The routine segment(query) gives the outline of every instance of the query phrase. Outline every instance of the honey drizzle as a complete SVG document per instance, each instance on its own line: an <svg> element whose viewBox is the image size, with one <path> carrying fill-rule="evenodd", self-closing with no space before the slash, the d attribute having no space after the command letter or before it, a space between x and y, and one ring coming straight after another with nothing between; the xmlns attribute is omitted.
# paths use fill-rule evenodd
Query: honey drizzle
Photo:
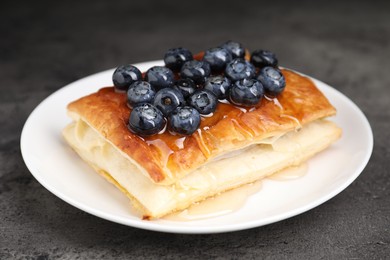
<svg viewBox="0 0 390 260"><path fill-rule="evenodd" d="M167 173L171 173L170 172L167 166L170 155L174 153L174 151L168 146L166 142L165 142L161 139L156 139L152 140L145 140L146 143L150 146L152 146L158 149L160 156L160 161L162 165L162 167L164 167Z"/></svg>
<svg viewBox="0 0 390 260"><path fill-rule="evenodd" d="M246 137L249 138L253 139L254 135L254 133L249 127L245 127L245 125L242 121L240 124L239 119L231 119L232 122L237 130Z"/></svg>
<svg viewBox="0 0 390 260"><path fill-rule="evenodd" d="M206 158L210 157L211 153L210 149L209 149L204 140L202 132L202 130L199 128L197 131L198 135L195 135L195 137L197 140L199 146L203 153L206 157ZM203 131L204 132L206 132L207 131Z"/></svg>
<svg viewBox="0 0 390 260"><path fill-rule="evenodd" d="M299 120L295 117L285 114L281 114L280 116L281 118L285 117L283 118L288 118L295 122L296 125L295 130L298 131L301 127L302 129L302 126Z"/></svg>
<svg viewBox="0 0 390 260"><path fill-rule="evenodd" d="M213 131L213 126L221 122L222 124L227 126L230 124L241 134L247 139L251 139L262 133L266 133L269 129L267 121L270 121L270 128L273 129L277 122L274 113L269 114L266 112L261 114L255 119L262 122L256 125L252 125L256 122L252 116L246 114L256 113L257 109L272 110L270 107L274 106L278 107L280 112L278 117L292 120L298 131L301 126L299 118L302 118L298 110L293 113L298 115L298 118L290 115L292 113L290 104L286 102L287 108L286 110L278 98L293 100L299 100L301 102L300 96L292 96L291 92L285 93L283 92L280 96L276 97L264 95L263 99L258 105L251 107L240 107L233 105L228 100L219 100L216 111L211 115L201 117L201 123L199 129L191 136L184 136L179 134L171 133L168 129L164 129L161 133L151 136L142 138L146 144L154 148L157 156L161 158L161 162L164 168L170 168L166 166L170 161L169 159L175 152L186 148L186 143L193 143L189 140L194 138L206 158L208 158L216 151L224 137L223 134L213 135L218 132ZM110 93L115 92L115 88L107 88L99 91L99 95L107 95L110 101L120 102L119 106L127 111L124 115L127 115L132 110L127 107L126 97L126 93L114 93L119 96L113 99ZM286 71L288 76L290 72ZM287 76L287 83L289 83Z"/></svg>
<svg viewBox="0 0 390 260"><path fill-rule="evenodd" d="M279 116L282 118L288 118L292 120L296 125L296 129L294 130L298 130L302 127L300 122L296 117L289 115L283 113L284 112L284 108L283 107L277 98L278 97L270 97L266 95L264 95L265 99L273 103L273 104L279 108L282 113L281 115ZM295 100L297 100L296 98ZM302 103L301 101L300 103Z"/></svg>
<svg viewBox="0 0 390 260"><path fill-rule="evenodd" d="M266 111L270 110L270 106L276 106L282 111L277 117L293 120L297 130L301 127L299 119L302 117L299 110L291 111L291 106L286 102L288 110L284 108L278 97L270 97L265 95L261 102L255 106L246 108L234 106L226 100L220 100L212 116L206 117L201 116L201 123L199 129L191 136L184 136L179 134L171 133L168 129L164 129L161 133L147 137L139 137L156 152L156 156L160 159L163 168L169 168L170 158L176 151L186 149L186 144L191 142L195 139L204 155L207 159L220 147L219 143L224 141L224 133L220 131L216 132L212 127L220 123L227 126L232 125L241 134L246 138L253 138L260 134L268 131L268 124L266 121L273 123L273 113L269 114L267 112L259 114L258 120L260 123L252 127L253 123L253 117L251 118L250 114L262 109ZM113 103L117 104L120 114L122 115L124 124L126 124L131 110L127 105L126 93L117 93L113 87L109 87L99 90L98 95L109 103ZM300 96L294 96L289 92L284 92L279 96L284 100L288 99L293 101L300 98ZM288 114L297 114L297 118Z"/></svg>
<svg viewBox="0 0 390 260"><path fill-rule="evenodd" d="M270 97L266 95L264 95L264 97L267 101L271 102L275 105L282 111L284 110L283 106L282 106L277 98L278 97Z"/></svg>
<svg viewBox="0 0 390 260"><path fill-rule="evenodd" d="M250 113L270 104L277 106L282 112L284 109L277 97L270 97L265 95L263 101L256 106L247 108L243 107L238 107L229 103L227 100L220 100L216 109L212 115L204 116L201 117L201 124L199 128L192 136L196 141L200 149L206 158L211 157L218 144L219 141L211 132L212 127L223 120L230 120L231 124L233 124L236 130L246 138L252 139L256 136L256 132L243 121L242 118L245 114ZM155 147L160 155L164 167L166 167L169 162L169 158L174 152L185 148L187 137L167 131L161 131L163 132L153 136L144 138L146 143ZM280 118L286 117L294 121L299 129L300 125L298 118L281 113ZM261 132L266 132L266 128L260 123L257 127L261 128ZM261 116L258 120L262 120Z"/></svg>
<svg viewBox="0 0 390 260"><path fill-rule="evenodd" d="M184 147L184 142L186 139L186 137L180 137L182 138L177 138L179 139L175 140L175 144L179 149L183 149Z"/></svg>

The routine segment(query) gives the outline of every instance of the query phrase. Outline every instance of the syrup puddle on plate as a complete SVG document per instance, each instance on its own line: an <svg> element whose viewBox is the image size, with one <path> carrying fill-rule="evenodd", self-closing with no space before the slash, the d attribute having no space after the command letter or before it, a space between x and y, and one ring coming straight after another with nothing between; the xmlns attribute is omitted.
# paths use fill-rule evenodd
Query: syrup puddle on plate
<svg viewBox="0 0 390 260"><path fill-rule="evenodd" d="M163 219L175 221L191 221L198 220L225 215L240 210L250 196L260 191L262 187L262 181L260 180L253 183L247 184L235 189L230 190L218 195L194 204L190 207L182 211L165 216ZM298 166L292 166L267 177L267 179L282 181L294 180L303 176L307 173L308 169L307 163L304 163Z"/></svg>
<svg viewBox="0 0 390 260"><path fill-rule="evenodd" d="M218 195L207 199L199 203L196 203L190 207L182 211L168 215L163 218L166 220L181 221L185 221L198 220L225 215L232 212L239 210L245 203L248 197L256 193L261 190L262 184L261 180L253 183L244 185L238 188L227 191L222 193Z"/></svg>

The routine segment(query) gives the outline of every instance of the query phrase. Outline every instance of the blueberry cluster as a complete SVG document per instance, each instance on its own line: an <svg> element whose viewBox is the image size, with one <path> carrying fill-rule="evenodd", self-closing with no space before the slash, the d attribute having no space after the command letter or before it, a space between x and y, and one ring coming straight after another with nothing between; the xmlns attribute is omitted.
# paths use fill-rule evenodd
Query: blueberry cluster
<svg viewBox="0 0 390 260"><path fill-rule="evenodd" d="M245 59L246 52L241 43L229 41L220 46L206 50L201 60L195 60L193 55L187 48L171 48L164 55L165 66L155 66L147 70L143 77L139 69L131 65L120 66L115 71L112 78L115 88L119 91L127 91L127 103L132 109L129 120L129 129L138 135L147 136L158 133L167 127L172 132L184 135L191 135L199 128L202 116L210 116L216 109L219 100L226 100L237 106L253 106L259 103L265 93L275 96L281 93L285 87L285 79L278 67L278 60L273 52L262 50L256 50L251 53L250 61Z"/></svg>

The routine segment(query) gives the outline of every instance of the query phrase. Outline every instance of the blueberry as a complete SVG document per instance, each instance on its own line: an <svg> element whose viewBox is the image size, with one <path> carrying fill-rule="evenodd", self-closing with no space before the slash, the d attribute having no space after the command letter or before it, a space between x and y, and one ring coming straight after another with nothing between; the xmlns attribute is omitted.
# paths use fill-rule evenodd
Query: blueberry
<svg viewBox="0 0 390 260"><path fill-rule="evenodd" d="M186 99L196 91L196 86L194 82L190 79L178 79L174 84L174 88L180 90L183 95L185 99Z"/></svg>
<svg viewBox="0 0 390 260"><path fill-rule="evenodd" d="M218 76L212 76L207 79L204 86L204 89L211 91L218 99L226 99L228 96L229 90L231 86L231 82L228 78L221 75L216 75Z"/></svg>
<svg viewBox="0 0 390 260"><path fill-rule="evenodd" d="M151 84L145 81L137 81L130 85L130 86L127 92L127 102L130 107L134 107L139 104L146 103L153 103L154 97L156 93Z"/></svg>
<svg viewBox="0 0 390 260"><path fill-rule="evenodd" d="M182 78L188 78L194 81L195 84L202 84L205 82L205 78L207 78L210 74L210 66L207 62L203 61L200 61L195 60L191 61L186 61L182 67L180 74Z"/></svg>
<svg viewBox="0 0 390 260"><path fill-rule="evenodd" d="M278 63L278 61L275 54L273 52L265 50L256 50L251 54L251 58L250 60L252 64L256 67L261 68L268 66L277 67Z"/></svg>
<svg viewBox="0 0 390 260"><path fill-rule="evenodd" d="M286 85L285 79L283 75L279 69L271 67L265 67L261 69L257 78L263 85L265 90L270 94L273 95L277 95L281 93L284 89Z"/></svg>
<svg viewBox="0 0 390 260"><path fill-rule="evenodd" d="M203 115L207 115L215 111L217 104L217 97L211 92L207 90L204 89L196 91L193 95L190 96L189 100L189 104L196 109L199 113Z"/></svg>
<svg viewBox="0 0 390 260"><path fill-rule="evenodd" d="M244 58L245 56L245 50L241 43L236 42L232 41L228 41L221 46L221 47L227 49L232 54L232 58Z"/></svg>
<svg viewBox="0 0 390 260"><path fill-rule="evenodd" d="M118 68L114 71L112 78L114 85L116 89L122 91L126 91L131 84L136 81L142 80L142 74L138 68L132 65L123 65L123 66L116 67Z"/></svg>
<svg viewBox="0 0 390 260"><path fill-rule="evenodd" d="M149 82L156 90L159 90L163 88L172 87L173 85L174 79L174 75L172 71L168 68L161 66L155 66L149 69L148 69L145 76L145 80Z"/></svg>
<svg viewBox="0 0 390 260"><path fill-rule="evenodd" d="M182 94L179 90L172 88L163 88L156 93L153 104L167 117L172 111L185 102Z"/></svg>
<svg viewBox="0 0 390 260"><path fill-rule="evenodd" d="M164 128L165 124L165 120L161 111L154 106L150 104L145 103L135 107L131 112L129 120L129 129L133 132L139 135L143 136L147 136L155 134L159 132Z"/></svg>
<svg viewBox="0 0 390 260"><path fill-rule="evenodd" d="M230 102L236 105L243 106L251 106L255 105L259 103L264 94L264 89L262 84L258 80L254 79L244 79L234 83L231 88L229 94L229 98Z"/></svg>
<svg viewBox="0 0 390 260"><path fill-rule="evenodd" d="M182 66L186 61L190 61L193 60L193 55L188 49L180 47L178 48L174 48L170 49L166 52L164 56L164 60L166 67L170 68L172 71L179 72Z"/></svg>
<svg viewBox="0 0 390 260"><path fill-rule="evenodd" d="M196 131L199 128L201 119L199 113L195 108L187 106L183 106L185 107L178 107L173 111L169 117L169 129L174 132L177 133L185 135L190 135Z"/></svg>
<svg viewBox="0 0 390 260"><path fill-rule="evenodd" d="M228 63L226 69L225 68L225 73L228 78L233 81L237 81L246 78L253 78L255 75L255 67L249 62L243 59L239 58L237 58Z"/></svg>
<svg viewBox="0 0 390 260"><path fill-rule="evenodd" d="M227 63L228 63L232 60L232 56L230 52L228 50L221 47L216 47L218 48L212 48L206 51L204 55L203 60L204 60L210 64L210 67L213 72L220 72L224 71L225 68Z"/></svg>

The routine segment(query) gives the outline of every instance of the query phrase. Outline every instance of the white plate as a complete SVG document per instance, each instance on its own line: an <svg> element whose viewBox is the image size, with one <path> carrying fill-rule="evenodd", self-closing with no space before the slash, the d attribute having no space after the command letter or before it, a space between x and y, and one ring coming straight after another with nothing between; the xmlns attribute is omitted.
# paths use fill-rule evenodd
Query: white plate
<svg viewBox="0 0 390 260"><path fill-rule="evenodd" d="M45 99L31 114L25 124L21 138L21 149L23 157L27 166L36 179L46 188L61 199L78 208L96 216L115 222L134 227L157 231L177 233L214 233L241 230L265 225L291 217L309 210L323 203L338 194L354 181L363 170L371 156L373 145L373 135L369 124L365 116L354 103L341 93L320 81L313 79L316 84L338 110L337 117L332 118L343 130L343 135L341 139L327 150L312 158L309 162L309 170L306 175L298 179L290 181L280 181L264 180L262 190L250 197L242 208L232 213L217 217L187 222L167 220L143 221L133 211L126 196L97 174L78 157L64 142L61 135L61 130L71 121L66 115L66 106L69 102L87 94L94 92L104 86L112 85L111 78L113 70L108 70L77 81L62 88ZM154 65L161 65L162 61L135 64L142 72Z"/></svg>

